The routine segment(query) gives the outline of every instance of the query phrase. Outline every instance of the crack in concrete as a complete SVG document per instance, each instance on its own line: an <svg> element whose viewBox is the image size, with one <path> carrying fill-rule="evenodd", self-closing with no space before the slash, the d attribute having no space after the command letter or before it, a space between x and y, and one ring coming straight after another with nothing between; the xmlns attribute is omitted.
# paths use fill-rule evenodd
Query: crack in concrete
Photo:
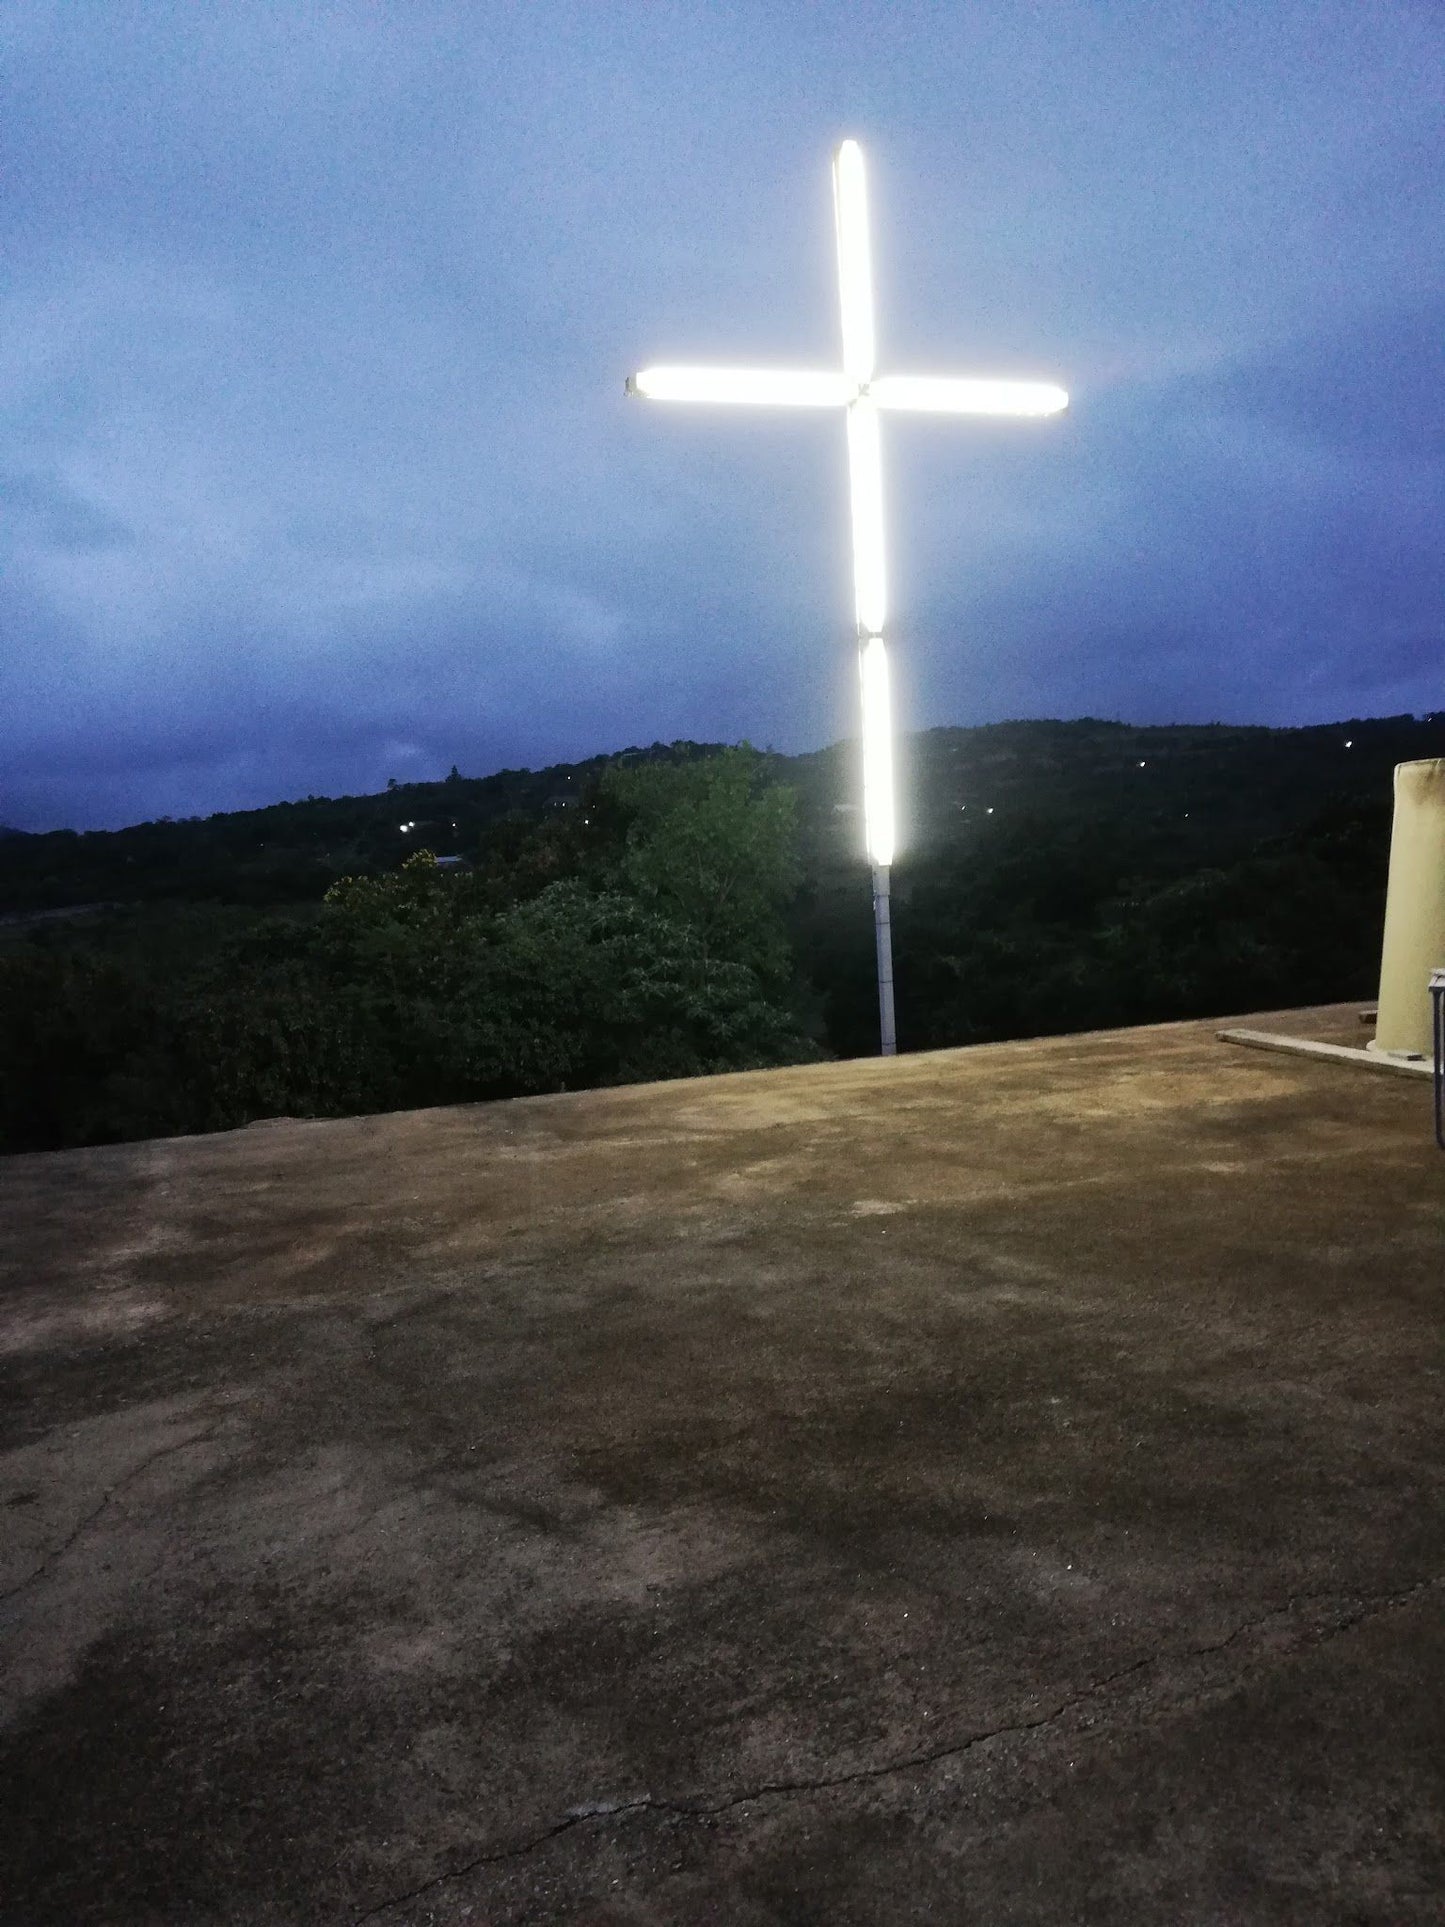
<svg viewBox="0 0 1445 1927"><path fill-rule="evenodd" d="M1308 1602L1342 1598L1338 1593L1300 1593L1253 1620L1243 1622L1218 1641L1185 1650L1150 1654L1106 1675L1031 1719L1008 1723L929 1750L836 1774L764 1782L712 1802L645 1794L633 1799L589 1802L573 1808L558 1821L517 1844L475 1856L471 1860L378 1903L354 1917L350 1927L357 1927L489 1865L528 1856L562 1835L589 1822L651 1812L704 1820L763 1799L829 1791L939 1764L996 1740L1031 1733L1057 1723L1072 1711L1138 1673L1171 1663L1184 1664L1220 1653L1240 1639L1291 1616ZM1366 1620L1402 1606L1429 1589L1445 1585L1445 1575L1432 1575L1394 1593L1366 1596L1355 1609L1318 1630L1316 1639L1301 1638L1294 1652L1339 1636Z"/></svg>
<svg viewBox="0 0 1445 1927"><path fill-rule="evenodd" d="M157 1461L173 1453L214 1439L219 1433L221 1420L199 1433L163 1444L148 1454L105 1492L93 1509L82 1518L67 1537L43 1556L40 1562L27 1577L0 1593L0 1605L6 1604L46 1576L73 1547L81 1537L102 1515L118 1495L134 1483Z"/></svg>

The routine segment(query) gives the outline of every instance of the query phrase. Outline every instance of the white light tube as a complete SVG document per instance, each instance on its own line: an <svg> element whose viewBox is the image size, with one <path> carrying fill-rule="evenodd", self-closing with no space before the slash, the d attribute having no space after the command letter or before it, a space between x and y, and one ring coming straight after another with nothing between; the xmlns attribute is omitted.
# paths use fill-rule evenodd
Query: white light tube
<svg viewBox="0 0 1445 1927"><path fill-rule="evenodd" d="M836 150L833 169L844 372L860 388L871 379L876 360L871 257L864 162L861 149L855 140L847 140Z"/></svg>
<svg viewBox="0 0 1445 1927"><path fill-rule="evenodd" d="M627 379L626 393L653 400L717 404L749 404L830 407L846 405L856 390L843 374L830 372L688 366L658 366L645 369Z"/></svg>
<svg viewBox="0 0 1445 1927"><path fill-rule="evenodd" d="M865 398L851 404L847 416L856 618L859 629L868 635L883 630L886 610L886 589L881 459L877 412Z"/></svg>
<svg viewBox="0 0 1445 1927"><path fill-rule="evenodd" d="M869 635L860 652L865 828L868 854L872 863L885 867L893 862L895 841L892 752L892 731L888 660L881 636Z"/></svg>
<svg viewBox="0 0 1445 1927"><path fill-rule="evenodd" d="M936 377L883 376L870 383L869 393L878 406L892 410L976 415L1047 416L1063 411L1069 402L1067 392L1054 384L1022 381Z"/></svg>

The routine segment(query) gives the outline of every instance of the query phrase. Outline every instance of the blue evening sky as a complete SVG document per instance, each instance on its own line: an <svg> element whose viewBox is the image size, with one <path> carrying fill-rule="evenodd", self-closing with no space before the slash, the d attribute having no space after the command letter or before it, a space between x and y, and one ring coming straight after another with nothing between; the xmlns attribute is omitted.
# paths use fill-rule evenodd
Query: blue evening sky
<svg viewBox="0 0 1445 1927"><path fill-rule="evenodd" d="M1035 375L1063 382L1074 406L1056 423L890 421L884 431L900 724L911 728L1043 715L1297 723L1445 705L1445 135L1445 9L1404 0L886 5L760 4L110 4L0 3L0 823L98 826L522 765L681 737L813 748L855 730L842 422L832 417L661 409L623 399L624 375L659 358L833 365L838 357L828 156L844 134L863 141L872 172L881 364L900 371Z"/></svg>

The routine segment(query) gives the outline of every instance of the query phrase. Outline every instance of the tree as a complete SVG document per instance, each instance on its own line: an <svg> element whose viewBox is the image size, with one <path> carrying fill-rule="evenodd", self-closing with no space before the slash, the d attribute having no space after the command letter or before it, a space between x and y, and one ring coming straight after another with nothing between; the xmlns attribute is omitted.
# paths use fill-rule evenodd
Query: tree
<svg viewBox="0 0 1445 1927"><path fill-rule="evenodd" d="M696 934L704 976L713 965L740 964L756 972L760 983L776 988L787 982L793 964L783 915L798 886L796 796L791 789L767 781L762 759L747 744L701 760L610 769L601 781L601 801L627 825L619 870L621 883L655 911L690 928Z"/></svg>
<svg viewBox="0 0 1445 1927"><path fill-rule="evenodd" d="M484 1036L495 1056L488 1070L474 1059L476 1074L513 1090L539 1090L643 1081L802 1061L817 1055L788 1009L770 997L755 972L744 963L706 957L696 930L619 891L592 892L578 880L558 882L498 920L490 986L495 1001Z"/></svg>
<svg viewBox="0 0 1445 1927"><path fill-rule="evenodd" d="M497 913L489 905L486 879L442 875L429 852L419 852L390 877L347 879L330 891L318 940L337 1004L347 1003L350 1030L366 1037L365 1059L409 1102L434 1103L659 1078L798 1060L816 1054L749 965L705 955L697 931L632 894L565 877Z"/></svg>

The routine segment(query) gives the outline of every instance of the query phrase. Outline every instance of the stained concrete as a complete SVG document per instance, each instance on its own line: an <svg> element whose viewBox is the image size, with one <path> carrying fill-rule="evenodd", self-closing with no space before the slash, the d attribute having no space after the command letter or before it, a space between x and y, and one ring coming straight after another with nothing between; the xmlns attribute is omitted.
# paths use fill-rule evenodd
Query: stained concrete
<svg viewBox="0 0 1445 1927"><path fill-rule="evenodd" d="M1394 1922L1440 1920L1445 1879L1445 1530L1441 1517L1445 1160L1432 1145L1428 1087L1219 1044L1210 1023L340 1122L306 1122L1 1163L0 1918L7 1922Z"/></svg>

